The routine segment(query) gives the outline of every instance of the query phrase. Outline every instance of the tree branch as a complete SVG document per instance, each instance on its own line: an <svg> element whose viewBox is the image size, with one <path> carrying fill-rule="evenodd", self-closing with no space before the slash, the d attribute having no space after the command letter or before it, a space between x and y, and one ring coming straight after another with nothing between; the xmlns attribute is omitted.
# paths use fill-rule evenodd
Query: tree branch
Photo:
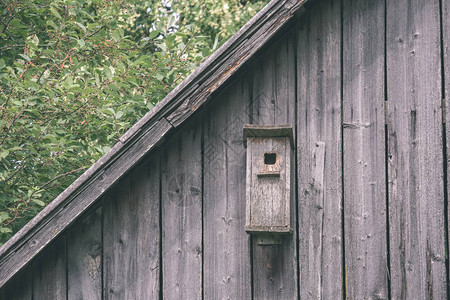
<svg viewBox="0 0 450 300"><path fill-rule="evenodd" d="M25 47L24 43L23 45L11 45L0 47L0 50L12 48L17 47Z"/></svg>
<svg viewBox="0 0 450 300"><path fill-rule="evenodd" d="M60 178L71 174L72 173L87 169L87 167L83 167L73 170L70 171L63 174L61 174L53 178L42 185L38 187L38 189L42 189L49 185L50 184L54 181Z"/></svg>

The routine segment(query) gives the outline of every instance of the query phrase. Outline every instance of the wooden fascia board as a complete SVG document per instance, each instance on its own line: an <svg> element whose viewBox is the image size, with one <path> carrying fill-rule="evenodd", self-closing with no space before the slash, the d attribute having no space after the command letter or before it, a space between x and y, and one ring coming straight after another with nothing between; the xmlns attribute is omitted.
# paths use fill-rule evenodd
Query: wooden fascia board
<svg viewBox="0 0 450 300"><path fill-rule="evenodd" d="M129 170L134 166L148 153L161 143L168 134L175 128L179 126L190 116L223 84L271 38L288 22L307 0L273 0L267 5L179 85L119 139L118 143L106 154L95 163L63 192L0 248L0 288L4 285L10 278L27 264L68 226L108 190Z"/></svg>

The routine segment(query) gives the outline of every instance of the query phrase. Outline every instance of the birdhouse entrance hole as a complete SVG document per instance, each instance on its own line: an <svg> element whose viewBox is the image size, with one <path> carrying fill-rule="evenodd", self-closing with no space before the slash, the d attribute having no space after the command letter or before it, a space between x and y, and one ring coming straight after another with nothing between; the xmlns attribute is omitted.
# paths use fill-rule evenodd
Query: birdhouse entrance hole
<svg viewBox="0 0 450 300"><path fill-rule="evenodd" d="M276 162L276 153L265 153L264 156L264 164L269 165L274 165Z"/></svg>

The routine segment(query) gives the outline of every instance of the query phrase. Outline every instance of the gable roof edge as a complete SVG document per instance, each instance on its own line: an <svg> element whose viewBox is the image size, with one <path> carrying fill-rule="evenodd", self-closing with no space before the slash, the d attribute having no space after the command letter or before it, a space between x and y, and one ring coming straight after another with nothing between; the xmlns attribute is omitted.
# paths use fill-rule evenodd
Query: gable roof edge
<svg viewBox="0 0 450 300"><path fill-rule="evenodd" d="M308 0L272 0L234 35L206 60L189 76L121 137L111 150L95 163L18 232L0 248L0 288L4 285L10 278L27 264L69 225L84 212L130 169L135 165L148 153L163 141L167 134L180 125L187 119L224 83L292 18L298 10Z"/></svg>

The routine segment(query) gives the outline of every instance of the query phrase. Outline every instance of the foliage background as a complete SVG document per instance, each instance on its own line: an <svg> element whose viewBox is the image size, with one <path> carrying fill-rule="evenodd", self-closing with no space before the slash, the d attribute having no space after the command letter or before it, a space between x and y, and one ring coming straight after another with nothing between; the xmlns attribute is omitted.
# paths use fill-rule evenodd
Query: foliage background
<svg viewBox="0 0 450 300"><path fill-rule="evenodd" d="M79 176L86 169L108 151L118 138L199 65L201 61L216 49L251 17L266 4L268 0L179 0L175 1L83 0L6 0L0 0L0 246Z"/></svg>

